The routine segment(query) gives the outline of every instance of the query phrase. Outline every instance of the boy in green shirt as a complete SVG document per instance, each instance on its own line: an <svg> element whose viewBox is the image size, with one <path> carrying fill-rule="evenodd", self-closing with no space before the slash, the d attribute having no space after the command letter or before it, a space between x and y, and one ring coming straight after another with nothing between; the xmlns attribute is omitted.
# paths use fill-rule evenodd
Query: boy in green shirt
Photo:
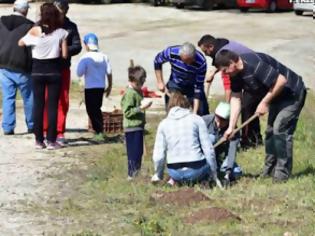
<svg viewBox="0 0 315 236"><path fill-rule="evenodd" d="M124 117L123 122L124 129L125 133L127 154L128 158L128 180L130 180L137 175L141 167L142 158L143 152L143 140L145 120L145 115L144 111L152 105L152 102L142 103L143 97L141 90L141 88L145 82L146 74L145 70L140 66L136 66L128 68L129 83L128 87L125 93L122 98L121 103L122 108Z"/></svg>

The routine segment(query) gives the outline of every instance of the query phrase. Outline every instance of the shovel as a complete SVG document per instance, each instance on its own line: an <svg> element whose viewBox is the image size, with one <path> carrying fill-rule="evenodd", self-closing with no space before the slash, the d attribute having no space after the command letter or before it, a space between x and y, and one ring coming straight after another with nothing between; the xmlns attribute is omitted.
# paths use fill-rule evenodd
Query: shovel
<svg viewBox="0 0 315 236"><path fill-rule="evenodd" d="M253 115L247 120L239 127L233 131L232 135L234 135L243 128L250 123L255 119L260 116L258 115L260 114L256 113ZM215 148L221 145L222 144L227 141L227 139L223 137L218 141L218 142L213 145L214 149Z"/></svg>

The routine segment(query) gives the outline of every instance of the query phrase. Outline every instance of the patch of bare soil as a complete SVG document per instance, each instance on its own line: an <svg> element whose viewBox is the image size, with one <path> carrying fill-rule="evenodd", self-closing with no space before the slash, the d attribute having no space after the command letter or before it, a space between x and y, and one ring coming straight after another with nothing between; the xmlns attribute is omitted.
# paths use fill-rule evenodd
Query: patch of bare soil
<svg viewBox="0 0 315 236"><path fill-rule="evenodd" d="M196 203L210 200L207 196L200 192L195 192L194 189L190 188L185 188L187 189L181 189L177 191L169 192L165 192L159 191L151 195L151 198L153 201L165 204L187 205L189 205L193 203Z"/></svg>
<svg viewBox="0 0 315 236"><path fill-rule="evenodd" d="M241 221L241 218L228 210L223 208L213 207L210 208L202 209L193 213L189 216L185 217L184 222L190 224L195 224L203 221L204 222L218 222L222 221L229 220Z"/></svg>

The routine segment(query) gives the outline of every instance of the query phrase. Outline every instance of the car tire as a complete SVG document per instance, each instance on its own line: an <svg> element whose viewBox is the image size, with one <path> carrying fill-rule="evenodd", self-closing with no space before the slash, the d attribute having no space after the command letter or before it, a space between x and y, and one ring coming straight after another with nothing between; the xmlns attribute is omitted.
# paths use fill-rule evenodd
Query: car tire
<svg viewBox="0 0 315 236"><path fill-rule="evenodd" d="M277 11L277 4L276 0L271 0L268 7L267 12L269 13L273 13Z"/></svg>
<svg viewBox="0 0 315 236"><path fill-rule="evenodd" d="M202 4L202 9L205 10L212 10L213 8L213 0L204 0Z"/></svg>
<svg viewBox="0 0 315 236"><path fill-rule="evenodd" d="M183 9L184 8L184 4L182 3L175 3L175 7L178 9Z"/></svg>
<svg viewBox="0 0 315 236"><path fill-rule="evenodd" d="M153 2L152 0L153 4L155 7L164 5L164 1L162 0L153 0Z"/></svg>
<svg viewBox="0 0 315 236"><path fill-rule="evenodd" d="M243 7L241 7L240 9L240 13L241 12L245 13L249 11L249 8Z"/></svg>
<svg viewBox="0 0 315 236"><path fill-rule="evenodd" d="M100 0L98 1L102 4L111 4L112 1L110 0Z"/></svg>
<svg viewBox="0 0 315 236"><path fill-rule="evenodd" d="M301 10L295 10L295 14L300 16L301 15L303 14L303 11Z"/></svg>

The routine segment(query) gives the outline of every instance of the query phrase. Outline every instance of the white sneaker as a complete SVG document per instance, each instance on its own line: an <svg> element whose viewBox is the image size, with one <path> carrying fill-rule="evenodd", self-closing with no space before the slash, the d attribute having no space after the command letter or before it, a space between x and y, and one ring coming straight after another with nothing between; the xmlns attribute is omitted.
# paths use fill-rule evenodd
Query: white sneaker
<svg viewBox="0 0 315 236"><path fill-rule="evenodd" d="M36 141L35 145L35 149L42 150L40 149L45 149L46 147L45 143L43 142Z"/></svg>
<svg viewBox="0 0 315 236"><path fill-rule="evenodd" d="M171 178L170 178L167 183L167 184L171 186L175 186L176 182Z"/></svg>
<svg viewBox="0 0 315 236"><path fill-rule="evenodd" d="M48 150L54 150L62 148L63 147L56 142L52 142L54 143L51 142L49 144L48 142L47 149Z"/></svg>
<svg viewBox="0 0 315 236"><path fill-rule="evenodd" d="M61 147L65 147L66 145L66 141L64 137L61 137L56 139L56 143L58 143Z"/></svg>

